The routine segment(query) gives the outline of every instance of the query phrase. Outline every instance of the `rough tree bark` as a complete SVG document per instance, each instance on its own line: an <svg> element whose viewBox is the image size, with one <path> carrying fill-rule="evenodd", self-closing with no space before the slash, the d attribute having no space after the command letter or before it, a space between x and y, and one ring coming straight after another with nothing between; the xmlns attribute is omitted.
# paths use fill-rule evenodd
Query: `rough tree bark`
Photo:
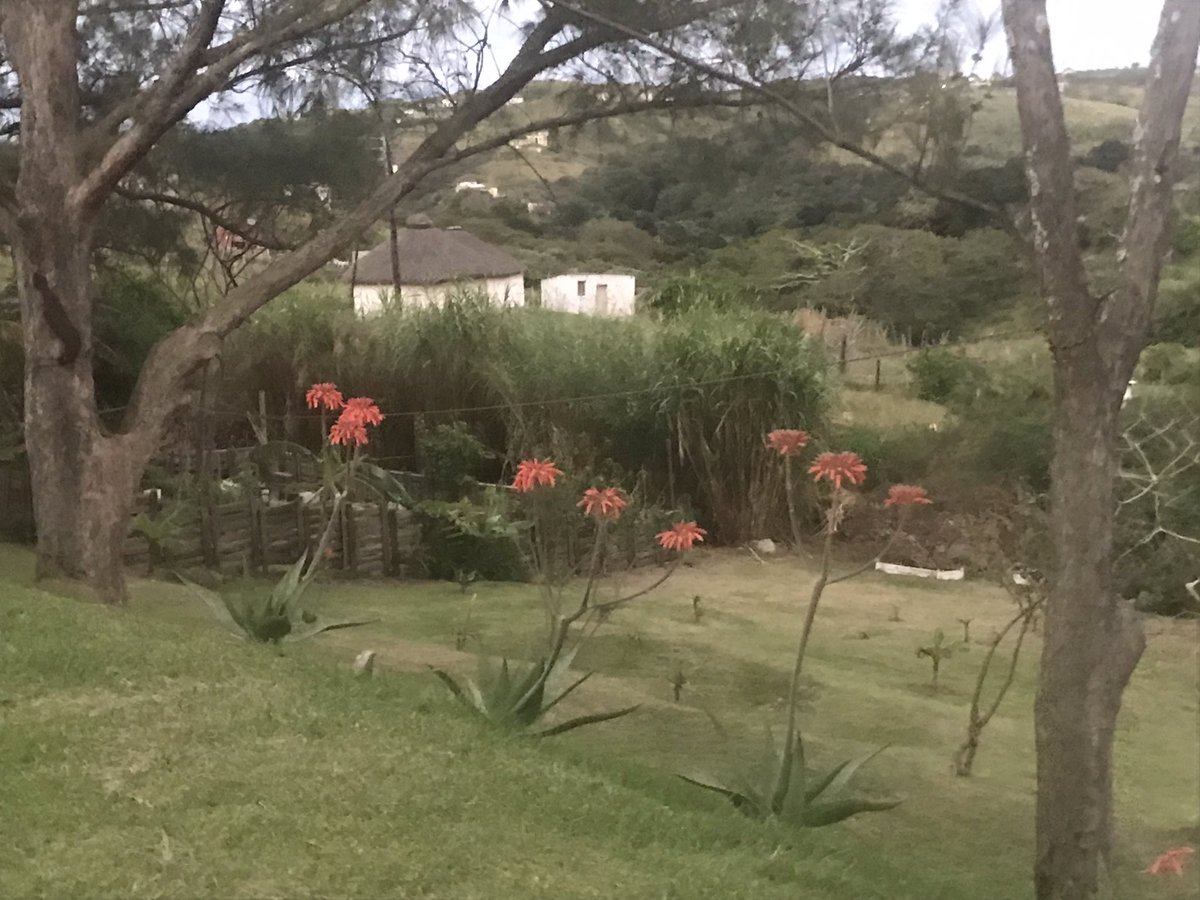
<svg viewBox="0 0 1200 900"><path fill-rule="evenodd" d="M1079 243L1070 147L1053 61L1045 0L1004 0L1003 11L1015 73L1030 192L1035 248L1047 301L1055 383L1055 452L1052 467L1052 535L1057 561L1047 606L1036 723L1038 766L1035 885L1038 900L1078 900L1100 896L1111 848L1113 737L1123 692L1144 648L1144 638L1130 606L1116 594L1112 583L1120 404L1146 338L1166 246L1168 217L1182 118L1193 79L1200 38L1200 4L1193 0L1165 0L1136 131L1129 215L1119 254L1121 277L1118 288L1099 298L1090 288Z"/></svg>
<svg viewBox="0 0 1200 900"><path fill-rule="evenodd" d="M86 583L108 602L124 599L121 552L141 474L160 443L169 420L185 400L194 375L216 356L222 340L257 310L342 251L435 170L472 155L501 147L525 132L660 107L655 102L633 102L602 110L561 115L457 149L455 143L509 100L535 76L619 37L604 29L583 30L560 41L565 20L552 9L529 31L511 63L491 85L473 94L357 208L301 246L278 257L191 322L166 335L149 354L119 428L108 432L99 421L92 378L94 285L91 271L94 222L108 199L155 143L204 99L236 82L246 66L365 7L371 0L297 0L219 44L213 43L227 0L201 0L175 55L156 78L93 126L82 123L78 85L78 0L4 0L0 12L5 54L16 72L20 90L20 161L16 190L0 189L0 226L15 248L26 363L25 434L33 486L40 576L61 576ZM665 12L655 25L667 31L732 4L736 0L706 0Z"/></svg>
<svg viewBox="0 0 1200 900"><path fill-rule="evenodd" d="M72 4L27 2L7 11L5 40L22 75L24 108L29 111L22 124L22 166L15 190L19 213L13 235L26 354L25 389L26 421L25 439L33 483L36 522L45 539L39 543L38 572L41 577L65 576L85 579L105 594L119 593L121 582L119 539L123 541L136 486L132 470L139 463L135 443L105 434L95 408L92 372L92 324L91 221L77 210L70 197L78 171L75 11ZM119 520L125 525L118 536L112 524Z"/></svg>

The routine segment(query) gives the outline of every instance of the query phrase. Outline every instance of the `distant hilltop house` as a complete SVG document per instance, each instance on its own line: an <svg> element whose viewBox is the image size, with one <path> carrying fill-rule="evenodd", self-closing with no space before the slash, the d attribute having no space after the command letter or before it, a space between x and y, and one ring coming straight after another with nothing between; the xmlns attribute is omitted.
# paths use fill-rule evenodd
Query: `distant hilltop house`
<svg viewBox="0 0 1200 900"><path fill-rule="evenodd" d="M364 315L380 311L388 301L407 306L440 305L454 290L477 290L485 293L495 305L524 306L523 265L509 254L457 227L436 228L427 216L417 215L409 218L397 236L400 283L399 297L395 297L390 239L360 257L355 265L341 277L348 281L352 280L355 311Z"/></svg>
<svg viewBox="0 0 1200 900"><path fill-rule="evenodd" d="M514 148L519 149L530 148L536 150L540 150L548 148L550 144L550 132L547 130L539 130L525 134L513 139L509 144Z"/></svg>
<svg viewBox="0 0 1200 900"><path fill-rule="evenodd" d="M478 192L485 193L494 198L498 198L500 194L499 188L491 187L481 182L468 180L459 182L455 186L455 193L472 192Z"/></svg>
<svg viewBox="0 0 1200 900"><path fill-rule="evenodd" d="M631 316L635 313L636 276L620 274L574 273L544 279L541 283L541 303L543 308L586 315L618 317Z"/></svg>

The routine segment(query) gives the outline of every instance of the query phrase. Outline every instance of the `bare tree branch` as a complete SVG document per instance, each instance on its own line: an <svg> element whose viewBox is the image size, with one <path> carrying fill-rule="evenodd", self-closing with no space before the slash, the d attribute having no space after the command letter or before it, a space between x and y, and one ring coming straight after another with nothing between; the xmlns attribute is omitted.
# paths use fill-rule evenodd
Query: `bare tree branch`
<svg viewBox="0 0 1200 900"><path fill-rule="evenodd" d="M81 211L90 212L98 207L134 164L146 154L170 124L169 110L175 98L195 73L201 57L215 34L226 0L204 0L178 52L152 88L145 92L135 125L112 145L99 163L73 191L72 203Z"/></svg>
<svg viewBox="0 0 1200 900"><path fill-rule="evenodd" d="M307 0L215 48L206 47L212 36L206 20L198 21L181 51L168 67L166 75L121 110L122 118L134 118L134 126L118 137L72 193L72 203L79 212L94 212L118 183L164 134L207 97L227 86L239 66L254 56L301 39L344 18L371 0L343 0L329 5ZM206 0L204 13L218 15L225 0ZM94 127L102 135L114 125L110 116ZM197 53L191 40L208 33ZM179 73L187 73L174 79L173 89L166 90L167 81Z"/></svg>
<svg viewBox="0 0 1200 900"><path fill-rule="evenodd" d="M223 215L222 212L194 199L160 192L139 190L119 185L113 192L130 201L152 203L172 206L194 212L213 224L252 244L268 250L277 251L288 251L295 247L263 234L248 232L244 226Z"/></svg>

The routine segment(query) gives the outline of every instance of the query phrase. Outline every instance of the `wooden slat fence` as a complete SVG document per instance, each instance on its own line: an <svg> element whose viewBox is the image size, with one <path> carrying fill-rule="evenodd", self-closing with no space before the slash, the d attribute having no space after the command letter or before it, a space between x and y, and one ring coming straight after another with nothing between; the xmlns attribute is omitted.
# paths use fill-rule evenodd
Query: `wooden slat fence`
<svg viewBox="0 0 1200 900"><path fill-rule="evenodd" d="M207 512L183 513L172 519L164 536L153 541L135 530L125 542L125 563L135 570L152 571L157 568L186 568L204 566L261 573L273 566L286 566L316 548L328 520L328 509L298 500L266 502L253 497L249 500L212 506ZM420 530L412 512L391 502L353 502L343 506L329 549L331 556L324 564L352 575L402 578L410 574L419 552Z"/></svg>

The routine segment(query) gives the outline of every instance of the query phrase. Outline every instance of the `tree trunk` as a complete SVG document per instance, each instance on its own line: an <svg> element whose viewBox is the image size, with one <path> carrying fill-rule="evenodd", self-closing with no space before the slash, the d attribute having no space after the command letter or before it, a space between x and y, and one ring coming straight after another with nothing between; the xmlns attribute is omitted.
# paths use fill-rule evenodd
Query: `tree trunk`
<svg viewBox="0 0 1200 900"><path fill-rule="evenodd" d="M5 38L19 71L22 91L21 170L15 189L19 223L14 242L25 353L25 443L29 461L37 536L37 575L85 580L108 602L122 599L121 550L128 530L134 492L147 455L131 453L131 440L106 436L94 403L92 330L94 291L91 268L92 227L70 196L79 174L77 119L75 10L70 2L31 3L5 20Z"/></svg>
<svg viewBox="0 0 1200 900"><path fill-rule="evenodd" d="M1145 646L1142 632L1128 603L1116 594L1112 585L1114 492L1117 464L1116 442L1121 393L1110 386L1097 358L1078 351L1057 354L1056 450L1053 464L1052 531L1058 566L1048 600L1036 717L1038 763L1036 893L1039 900L1074 900L1099 896L1112 847L1112 747L1122 694Z"/></svg>

